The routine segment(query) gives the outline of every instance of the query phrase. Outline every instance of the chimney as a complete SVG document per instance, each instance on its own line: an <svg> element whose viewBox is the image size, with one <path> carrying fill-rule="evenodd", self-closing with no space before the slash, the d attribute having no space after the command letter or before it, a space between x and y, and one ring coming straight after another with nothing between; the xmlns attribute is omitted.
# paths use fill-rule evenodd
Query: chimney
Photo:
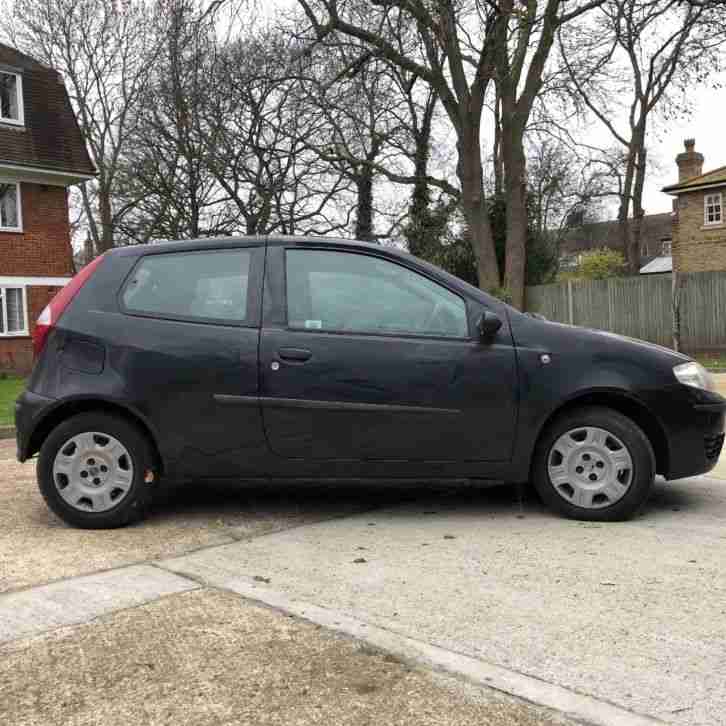
<svg viewBox="0 0 726 726"><path fill-rule="evenodd" d="M703 155L695 151L695 139L691 139L684 140L685 152L681 153L676 157L676 161L679 172L679 184L694 177L700 176L703 172L704 159Z"/></svg>

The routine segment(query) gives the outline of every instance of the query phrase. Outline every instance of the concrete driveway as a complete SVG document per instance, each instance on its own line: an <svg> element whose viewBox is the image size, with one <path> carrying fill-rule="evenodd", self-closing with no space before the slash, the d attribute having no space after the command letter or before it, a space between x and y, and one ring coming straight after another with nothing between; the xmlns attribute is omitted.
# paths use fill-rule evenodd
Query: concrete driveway
<svg viewBox="0 0 726 726"><path fill-rule="evenodd" d="M669 722L684 724L726 724L726 481L700 478L658 485L649 507L637 521L620 524L587 524L558 519L529 503L522 514L505 489L446 497L423 496L410 504L284 532L261 540L225 546L165 562L164 567L218 587L235 588L246 577L259 572L289 598L317 605L355 619L525 674Z"/></svg>
<svg viewBox="0 0 726 726"><path fill-rule="evenodd" d="M209 607L226 609L227 625L218 629L221 640L239 638L221 591L238 594L240 624L251 599L404 655L426 662L593 723L629 725L650 722L646 717L679 724L726 724L726 481L704 477L657 485L649 506L636 521L620 524L585 524L555 518L533 500L520 504L512 488L424 490L355 489L295 490L286 489L190 490L173 495L159 513L142 525L115 532L82 532L64 527L48 513L35 493L32 466L12 464L10 448L0 444L0 574L6 594L0 597L0 638L10 642L0 650L0 704L4 694L22 692L16 671L22 659L59 657L80 638L103 643L121 658L123 612L155 613L164 601L184 621L186 607L205 608L195 598L211 598ZM486 689L476 691L490 708L523 709L511 723L550 723L553 711L531 711L522 702L499 702ZM362 716L378 723L418 723L415 709L401 722L369 709ZM448 686L426 681L441 704L456 702ZM200 623L197 658L204 668L205 627ZM102 667L103 652L87 659L87 668ZM143 618L136 621L136 637L146 638ZM71 576L114 568L88 580ZM53 579L59 583L17 591ZM26 713L17 723L36 723Z"/></svg>
<svg viewBox="0 0 726 726"><path fill-rule="evenodd" d="M0 593L60 579L192 551L204 547L248 539L282 529L380 507L403 498L406 492L387 490L381 487L339 491L332 497L328 487L250 487L205 483L195 486L180 487L166 492L150 518L132 527L106 531L77 530L67 527L49 511L37 489L34 461L19 464L15 457L15 443L9 440L0 440Z"/></svg>

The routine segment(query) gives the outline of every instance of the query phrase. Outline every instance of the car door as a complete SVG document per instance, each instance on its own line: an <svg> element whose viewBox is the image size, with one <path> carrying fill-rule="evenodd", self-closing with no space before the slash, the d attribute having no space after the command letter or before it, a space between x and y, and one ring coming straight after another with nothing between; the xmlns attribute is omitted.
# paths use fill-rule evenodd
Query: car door
<svg viewBox="0 0 726 726"><path fill-rule="evenodd" d="M471 309L464 297L427 273L367 248L290 244L268 248L265 296L269 296L260 341L261 399L266 436L273 452L281 457L301 460L410 461L501 461L510 459L516 414L516 366L511 337L506 323L495 339L485 344L471 331Z"/></svg>
<svg viewBox="0 0 726 726"><path fill-rule="evenodd" d="M268 455L259 408L258 346L265 247L260 242L232 247L190 250L161 248L141 257L128 276L119 297L123 314L113 335L115 346L111 364L119 370L119 378L127 382L127 395L158 431L165 459L172 462L180 476L221 477L259 473L258 458Z"/></svg>

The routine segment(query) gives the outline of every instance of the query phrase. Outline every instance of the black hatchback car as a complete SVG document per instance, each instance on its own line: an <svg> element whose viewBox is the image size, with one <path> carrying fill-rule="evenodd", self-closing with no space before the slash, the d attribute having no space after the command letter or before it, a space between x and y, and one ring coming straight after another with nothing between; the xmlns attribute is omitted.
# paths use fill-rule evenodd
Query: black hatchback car
<svg viewBox="0 0 726 726"><path fill-rule="evenodd" d="M35 330L36 365L16 408L18 457L22 462L38 452L38 481L49 507L68 523L81 527L116 527L138 518L146 511L160 479L257 479L489 479L533 483L546 503L564 515L589 520L619 520L633 515L647 498L656 473L671 479L707 472L716 464L723 442L725 400L715 392L709 374L694 361L666 349L611 334L553 323L523 314L445 272L399 251L351 241L308 238L233 238L119 248L103 255L82 270L42 313Z"/></svg>

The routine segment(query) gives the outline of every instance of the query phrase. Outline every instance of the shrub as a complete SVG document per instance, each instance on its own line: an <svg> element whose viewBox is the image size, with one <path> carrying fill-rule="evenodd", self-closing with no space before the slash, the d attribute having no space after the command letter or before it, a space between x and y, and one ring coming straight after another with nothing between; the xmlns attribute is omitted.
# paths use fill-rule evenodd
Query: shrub
<svg viewBox="0 0 726 726"><path fill-rule="evenodd" d="M619 251L607 248L601 248L583 254L582 258L577 270L577 277L581 279L594 280L601 280L619 276L625 273L625 261L623 256Z"/></svg>

